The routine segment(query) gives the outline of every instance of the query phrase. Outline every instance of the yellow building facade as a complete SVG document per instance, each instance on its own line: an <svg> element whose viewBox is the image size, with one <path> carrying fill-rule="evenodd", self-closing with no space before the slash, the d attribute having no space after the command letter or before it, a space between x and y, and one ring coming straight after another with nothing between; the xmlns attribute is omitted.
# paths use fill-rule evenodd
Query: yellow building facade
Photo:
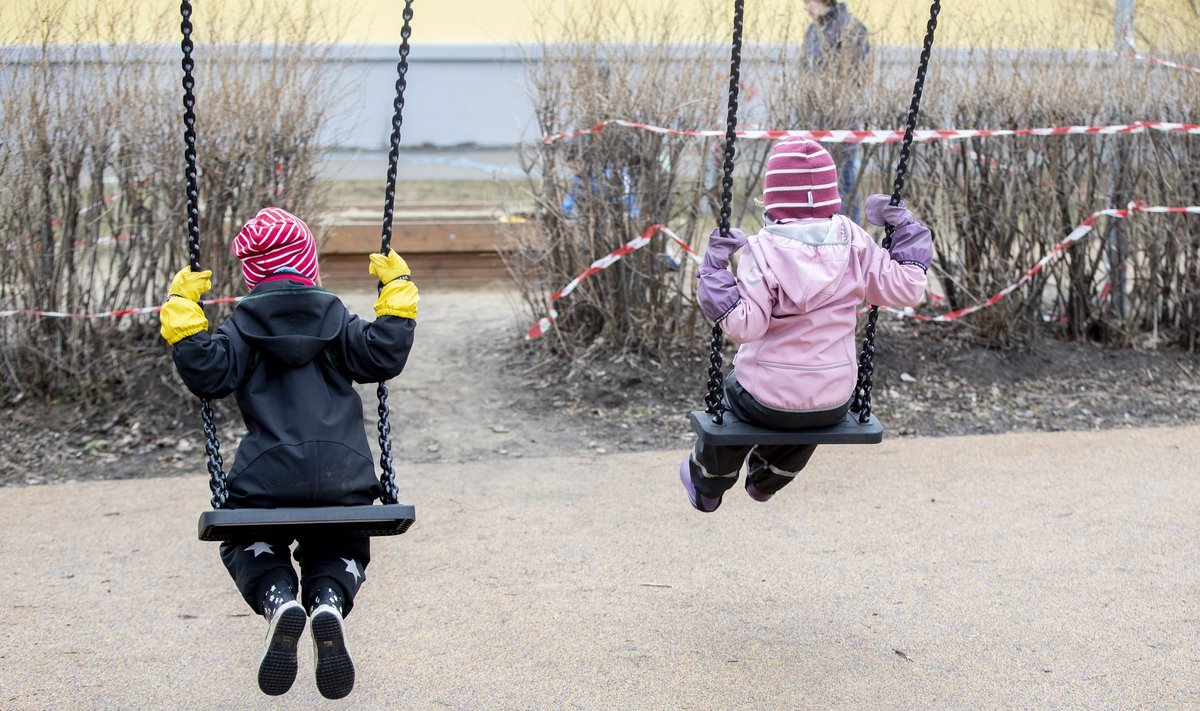
<svg viewBox="0 0 1200 711"><path fill-rule="evenodd" d="M940 46L1040 47L1074 49L1110 49L1114 43L1114 0L945 0L940 17L938 39ZM256 32L269 39L296 31L295 22L306 22L309 38L351 44L396 44L403 0L312 0L306 3L271 0L195 0L196 39L205 40L210 24L239 28L225 34ZM526 44L567 38L565 12L588 12L590 8L620 8L623 3L599 0L415 0L414 42L437 44ZM140 3L133 0L5 0L0 8L0 34L6 34L5 43L40 42L38 18L48 16L46 7L61 6L59 41L103 42L113 38L139 42L174 42L179 30L176 3ZM675 17L690 27L679 40L720 42L729 34L728 19L732 12L732 0L639 0L635 18L611 16L611 24L597 33L610 40L656 35L645 27ZM1139 43L1144 49L1191 50L1200 47L1200 12L1193 0L1136 0L1135 26ZM926 0L847 0L847 6L867 24L877 45L910 45L919 43L931 5ZM802 0L746 0L747 41L779 41L773 35L781 25L792 24L790 37L807 23ZM292 13L293 27L280 16ZM322 27L314 28L313 16L319 16Z"/></svg>
<svg viewBox="0 0 1200 711"><path fill-rule="evenodd" d="M459 145L506 146L532 140L536 124L525 60L539 55L539 45L558 41L722 45L730 42L732 0L415 0L410 80L404 127L408 145L454 146ZM319 140L342 151L377 152L386 148L390 130L390 97L395 83L395 53L400 37L404 0L193 0L194 38L201 48L219 42L301 41L325 46L329 51L312 55L336 68L334 83L342 87L336 114ZM1109 53L1115 47L1115 16L1117 0L943 0L937 35L937 57L968 57L972 48L1031 48L1057 50ZM0 46L150 44L177 54L181 27L178 0L150 3L139 0L0 0ZM1138 47L1144 54L1200 65L1200 14L1192 0L1135 0L1134 30ZM877 48L920 45L931 8L928 0L846 0L847 7L864 21ZM745 57L755 57L756 43L798 46L809 21L801 0L745 0ZM911 73L912 51L880 52L878 56L901 62L904 77Z"/></svg>

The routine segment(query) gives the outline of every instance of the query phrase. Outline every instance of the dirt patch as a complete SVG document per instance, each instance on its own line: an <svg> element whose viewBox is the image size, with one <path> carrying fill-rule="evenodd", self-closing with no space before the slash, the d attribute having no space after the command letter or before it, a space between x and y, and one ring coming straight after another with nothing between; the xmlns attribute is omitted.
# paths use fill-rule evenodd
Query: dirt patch
<svg viewBox="0 0 1200 711"><path fill-rule="evenodd" d="M628 358L589 362L566 370L540 363L519 345L528 323L513 293L501 290L429 291L423 294L417 344L405 373L391 383L389 399L396 466L402 478L410 464L470 461L688 448L692 438L686 413L702 407L708 360L699 357L663 364ZM1200 422L1200 355L1173 351L1106 350L1092 345L1042 339L1027 351L1012 353L969 346L942 325L884 320L877 338L877 366L873 405L889 436L945 436L1039 430L1048 431L1172 425ZM132 478L187 473L206 477L203 439L196 400L175 394L85 417L72 405L27 406L6 411L0 431L9 451L0 462L0 485L37 484L71 480ZM240 435L240 421L227 402L217 407L222 449L228 467ZM369 314L373 294L358 292L343 295L350 309ZM374 386L362 387L369 428L374 431L376 406ZM164 348L163 369L171 368Z"/></svg>

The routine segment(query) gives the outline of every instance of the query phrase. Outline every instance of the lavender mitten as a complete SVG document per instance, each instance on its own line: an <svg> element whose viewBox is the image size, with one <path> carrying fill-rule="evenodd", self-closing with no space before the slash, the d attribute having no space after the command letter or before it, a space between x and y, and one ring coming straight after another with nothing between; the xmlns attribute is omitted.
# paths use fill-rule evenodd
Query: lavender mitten
<svg viewBox="0 0 1200 711"><path fill-rule="evenodd" d="M746 244L747 237L742 231L736 228L729 228L727 236L722 234L720 228L716 228L710 233L700 272L724 269L728 268L731 255Z"/></svg>
<svg viewBox="0 0 1200 711"><path fill-rule="evenodd" d="M894 230L890 252L893 261L903 264L916 264L927 272L932 259L932 235L930 230L919 221L914 221Z"/></svg>
<svg viewBox="0 0 1200 711"><path fill-rule="evenodd" d="M746 243L747 237L743 232L735 228L730 228L727 235L722 235L719 228L710 233L708 246L697 274L699 280L698 291L698 298L702 312L713 321L720 321L741 300L735 276L728 270L730 257Z"/></svg>
<svg viewBox="0 0 1200 711"><path fill-rule="evenodd" d="M698 297L701 311L710 319L717 323L728 314L740 301L740 297L735 276L725 268L705 274L702 269L699 274Z"/></svg>
<svg viewBox="0 0 1200 711"><path fill-rule="evenodd" d="M890 251L893 260L903 264L915 264L927 271L932 259L932 238L930 230L915 218L902 202L894 206L890 204L891 196L883 194L874 194L867 198L864 211L867 218L871 223L880 226L891 226L893 230Z"/></svg>
<svg viewBox="0 0 1200 711"><path fill-rule="evenodd" d="M884 194L872 194L866 200L864 212L869 222L878 226L890 225L894 228L902 227L915 221L915 217L906 207L902 200L896 207L890 204L891 196Z"/></svg>

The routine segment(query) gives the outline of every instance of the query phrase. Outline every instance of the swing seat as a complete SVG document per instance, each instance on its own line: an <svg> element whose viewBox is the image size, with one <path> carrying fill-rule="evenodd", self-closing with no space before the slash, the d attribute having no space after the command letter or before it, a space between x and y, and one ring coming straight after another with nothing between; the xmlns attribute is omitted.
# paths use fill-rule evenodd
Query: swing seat
<svg viewBox="0 0 1200 711"><path fill-rule="evenodd" d="M316 533L324 534L347 533L360 537L401 535L406 532L415 520L415 506L407 504L371 504L367 505L290 508L273 508L215 509L201 513L198 523L198 538L203 541L258 540L284 535L294 537Z"/></svg>
<svg viewBox="0 0 1200 711"><path fill-rule="evenodd" d="M879 444L883 438L883 427L873 413L865 425L859 422L857 413L848 411L842 422L826 428L799 430L775 430L754 425L741 420L728 411L724 413L723 424L713 423L712 415L702 409L690 412L691 423L701 445L793 445L816 444Z"/></svg>

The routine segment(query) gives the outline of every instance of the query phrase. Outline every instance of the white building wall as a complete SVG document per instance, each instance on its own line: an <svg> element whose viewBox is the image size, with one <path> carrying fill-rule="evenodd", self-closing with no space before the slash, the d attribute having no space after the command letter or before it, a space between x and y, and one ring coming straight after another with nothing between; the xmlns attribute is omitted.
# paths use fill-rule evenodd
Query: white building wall
<svg viewBox="0 0 1200 711"><path fill-rule="evenodd" d="M402 139L404 149L462 147L509 147L539 138L526 72L529 62L536 62L536 49L514 45L414 45L410 54ZM398 54L396 46L334 47L330 61L337 65L330 75L336 106L320 142L337 154L387 152L391 130ZM918 57L917 48L881 47L875 49L877 69L899 84L911 86ZM0 69L0 91L14 73L38 61L38 49L5 48ZM140 50L148 61L171 63L163 75L172 77L170 91L178 91L178 47L146 46ZM89 71L109 71L103 51L90 55L93 59L83 66L70 63L70 50L60 50L62 66L85 82ZM935 65L963 65L969 53L964 50L935 49ZM1108 52L1077 51L1069 54L1079 62L1114 61ZM1062 62L1062 52L1025 52L1025 62ZM767 70L797 72L798 61L789 60ZM725 106L713 107L713 125L699 128L719 128ZM203 74L203 47L196 47L197 74ZM754 123L753 106L747 106L742 119ZM729 48L713 46L710 51L727 58ZM755 51L748 46L742 56Z"/></svg>
<svg viewBox="0 0 1200 711"><path fill-rule="evenodd" d="M416 47L409 56L401 143L404 147L474 145L487 146L511 146L525 139L536 138L537 131L525 78L525 62L519 47L445 45ZM336 83L346 88L342 109L336 112L323 142L334 149L357 151L386 151L390 139L398 55L396 47L373 46L346 51Z"/></svg>

